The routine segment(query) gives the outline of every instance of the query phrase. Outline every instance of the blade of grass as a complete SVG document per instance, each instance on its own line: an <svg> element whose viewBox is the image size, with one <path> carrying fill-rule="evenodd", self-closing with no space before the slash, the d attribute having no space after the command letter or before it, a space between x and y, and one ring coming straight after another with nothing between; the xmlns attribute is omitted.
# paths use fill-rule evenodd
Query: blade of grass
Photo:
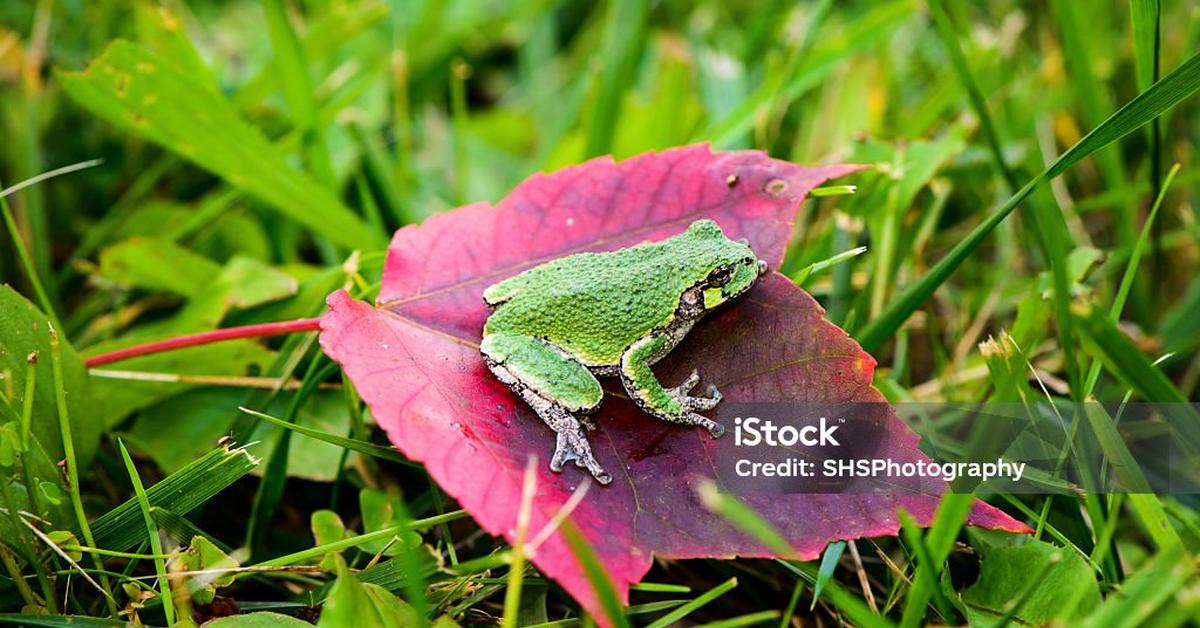
<svg viewBox="0 0 1200 628"><path fill-rule="evenodd" d="M294 423L288 422L276 417L240 406L241 411L283 428L294 431L302 435L340 447L351 450L373 457L398 463L412 467L421 467L405 457L394 448L380 445L366 441L339 436Z"/></svg>
<svg viewBox="0 0 1200 628"><path fill-rule="evenodd" d="M1112 418L1100 403L1086 403L1077 411L1082 412L1098 442L1105 459L1111 467L1119 482L1121 490L1136 493L1150 493L1151 487L1141 472L1140 467L1122 439ZM1102 488L1100 492L1108 492Z"/></svg>
<svg viewBox="0 0 1200 628"><path fill-rule="evenodd" d="M1169 172L1162 185L1139 236L1132 249L1116 295L1109 311L1109 319L1115 323L1119 320L1131 287L1136 278L1138 268L1158 213L1167 191L1180 169L1180 164L1176 164ZM1084 396L1091 395L1099 378L1102 363L1098 360L1094 360L1087 374L1084 385Z"/></svg>
<svg viewBox="0 0 1200 628"><path fill-rule="evenodd" d="M648 9L645 0L617 0L610 6L605 27L604 42L598 59L601 65L597 92L591 105L591 118L587 126L585 157L594 157L611 152L623 96L627 88L632 84L647 19Z"/></svg>
<svg viewBox="0 0 1200 628"><path fill-rule="evenodd" d="M1195 582L1195 575L1200 567L1196 558L1185 554L1181 545L1161 550L1135 574L1126 580L1118 592L1108 597L1101 606L1080 625L1090 627L1143 626L1147 618L1189 582Z"/></svg>
<svg viewBox="0 0 1200 628"><path fill-rule="evenodd" d="M780 615L779 611L773 610L766 610L712 622L700 625L698 628L739 628L745 626L756 626L761 625L768 621L778 618Z"/></svg>
<svg viewBox="0 0 1200 628"><path fill-rule="evenodd" d="M895 625L885 617L872 612L859 595L843 589L839 583L831 580L828 584L824 593L829 602L847 617L852 625L868 628L888 628ZM776 558L776 562L795 575L810 583L815 583L817 569L813 564Z"/></svg>
<svg viewBox="0 0 1200 628"><path fill-rule="evenodd" d="M802 285L814 274L819 273L831 267L858 256L866 252L868 247L860 246L840 253L829 258L811 264L803 268L794 274L791 278L793 282L798 285Z"/></svg>
<svg viewBox="0 0 1200 628"><path fill-rule="evenodd" d="M918 530L915 534L921 542L913 547L920 553L924 552L924 556L917 556L921 561L917 568L918 572L907 595L901 622L901 626L913 626L918 624L925 613L925 608L931 598L942 595L938 576L953 547L953 543L965 522L975 498L973 494L946 492L939 504L930 529L922 540ZM944 598L939 601L939 608L946 621L953 621ZM906 523L903 527L906 538L914 534L912 525ZM902 524L908 515L904 514L901 518ZM922 570L927 575L922 578Z"/></svg>
<svg viewBox="0 0 1200 628"><path fill-rule="evenodd" d="M877 352L886 340L924 303L983 242L997 226L1041 184L1058 176L1077 162L1137 129L1200 89L1200 54L1196 54L1110 116L1066 151L1053 163L1023 186L965 237L924 276L893 299L887 307L858 334L858 340L866 351Z"/></svg>
<svg viewBox="0 0 1200 628"><path fill-rule="evenodd" d="M278 432L270 446L262 477L255 494L247 526L246 542L253 553L262 551L272 518L277 511L287 482L290 446L292 431L284 429ZM338 369L338 365L328 360L322 353L318 353L310 360L299 389L292 395L282 420L291 423L295 421L301 406L316 389L318 383L323 381Z"/></svg>
<svg viewBox="0 0 1200 628"><path fill-rule="evenodd" d="M382 238L318 181L290 166L282 150L269 142L257 128L249 125L226 99L140 45L117 39L86 70L79 72L56 71L55 78L69 96L88 110L124 130L158 144L219 175L233 185L272 206L282 214L348 248L382 245Z"/></svg>
<svg viewBox="0 0 1200 628"><path fill-rule="evenodd" d="M737 586L737 577L728 580L712 588L694 599L664 615L648 625L647 628L666 628L682 620L693 612L731 590Z"/></svg>
<svg viewBox="0 0 1200 628"><path fill-rule="evenodd" d="M792 624L792 620L801 595L804 589L803 579L797 579L795 583L790 597L786 607L781 617L779 628L787 628ZM814 600L817 598L814 595Z"/></svg>
<svg viewBox="0 0 1200 628"><path fill-rule="evenodd" d="M1190 408L1190 402L1132 341L1129 336L1120 330L1099 308L1087 303L1073 305L1072 311L1079 324L1080 330L1091 352L1099 358L1110 371L1119 377L1150 402L1179 404ZM1194 430L1200 427L1200 417L1195 425L1181 425L1187 434L1199 434ZM1192 445L1200 445L1200 438L1194 438Z"/></svg>
<svg viewBox="0 0 1200 628"><path fill-rule="evenodd" d="M796 554L789 544L771 525L756 512L732 496L719 492L715 484L710 481L699 484L697 491L702 503L707 509L721 517L742 532L750 536L782 557ZM827 599L850 619L855 625L880 628L890 626L890 622L874 612L856 595L845 591L835 580L829 580L824 592ZM815 585L818 576L816 566L778 558L777 562L798 576Z"/></svg>
<svg viewBox="0 0 1200 628"><path fill-rule="evenodd" d="M97 547L93 533L83 506L82 497L79 481L79 474L66 399L66 390L59 337L54 327L49 328L52 366L52 384L56 395L55 399L67 471L70 498L76 517L76 522L88 546ZM109 612L114 617L118 616L118 610L113 599L110 584L107 577L103 572L103 562L99 556L91 555L96 568L100 571L100 583L105 595Z"/></svg>
<svg viewBox="0 0 1200 628"><path fill-rule="evenodd" d="M279 74L292 123L301 133L302 153L307 170L329 190L336 186L335 176L322 130L317 124L317 108L303 48L287 14L283 0L264 0L263 5L265 10L267 31L275 55L273 65Z"/></svg>
<svg viewBox="0 0 1200 628"><path fill-rule="evenodd" d="M838 541L829 544L823 554L814 588L812 601L810 606L810 610L814 610L819 599L821 592L830 581L846 546L846 541Z"/></svg>
<svg viewBox="0 0 1200 628"><path fill-rule="evenodd" d="M1138 90L1142 91L1159 78L1160 72L1161 28L1161 0L1130 0L1130 16L1135 66L1135 77ZM1155 118L1148 132L1150 168L1149 173L1151 196L1158 196L1165 184L1162 177L1162 118ZM1153 250L1154 256L1154 285L1158 285L1163 271L1163 249L1159 242L1162 235L1162 226L1157 224L1154 229Z"/></svg>
<svg viewBox="0 0 1200 628"><path fill-rule="evenodd" d="M13 246L28 281L35 294L42 309L55 328L62 328L49 295L44 286L16 223L14 216L5 195L0 195L0 210L3 214L3 220L13 242Z"/></svg>
<svg viewBox="0 0 1200 628"><path fill-rule="evenodd" d="M104 161L103 159L93 159L72 164L48 171L27 179L7 188L0 189L0 198L9 196L21 190L58 176L68 174L101 165Z"/></svg>
<svg viewBox="0 0 1200 628"><path fill-rule="evenodd" d="M898 517L901 523L903 537L917 559L912 586L906 598L901 626L920 626L926 613L926 606L930 598L934 600L936 608L944 623L951 623L953 616L949 604L941 590L940 577L942 562L935 562L928 548L923 534L913 518L902 510Z"/></svg>
<svg viewBox="0 0 1200 628"><path fill-rule="evenodd" d="M511 557L504 600L503 614L501 624L502 628L516 628L520 609L522 587L525 568L525 542L530 520L533 496L536 492L537 455L531 455L527 462L523 480L520 505L516 523L516 532L510 555Z"/></svg>
<svg viewBox="0 0 1200 628"><path fill-rule="evenodd" d="M335 552L380 540L386 540L408 530L422 530L446 522L454 521L469 516L462 509L436 516L417 520L412 520L405 524L394 525L371 532L350 537L286 555L257 563L253 567L277 567L291 565L321 557L331 552ZM498 561L497 566L508 560L504 558ZM460 567L467 564L461 562Z"/></svg>
<svg viewBox="0 0 1200 628"><path fill-rule="evenodd" d="M147 499L151 506L180 514L186 514L209 500L234 482L252 471L260 462L243 449L217 448L153 485L146 492ZM140 506L136 500L131 499L93 521L96 543L89 543L90 546L116 550L125 550L137 544L141 537L136 526L140 516Z"/></svg>
<svg viewBox="0 0 1200 628"><path fill-rule="evenodd" d="M113 628L124 628L128 626L127 621L114 619L90 617L81 615L65 615L41 616L24 613L6 613L0 615L0 625L10 625L34 628L72 628L76 627Z"/></svg>
<svg viewBox="0 0 1200 628"><path fill-rule="evenodd" d="M1014 170L1007 165L1004 159L1002 146L985 98L971 70L966 56L959 43L958 36L941 0L928 0L928 5L939 37L946 50L962 84L965 88L972 107L979 119L979 123L994 161L1011 189L1016 190L1021 187Z"/></svg>
<svg viewBox="0 0 1200 628"><path fill-rule="evenodd" d="M734 497L720 492L715 482L706 479L701 481L697 488L698 497L705 508L729 522L761 543L772 551L784 556L791 555L795 552L786 539L775 530L773 526L752 509Z"/></svg>
<svg viewBox="0 0 1200 628"><path fill-rule="evenodd" d="M808 196L811 198L819 198L837 196L852 195L857 192L857 185L836 185L834 186L827 186L817 187L810 190Z"/></svg>
<svg viewBox="0 0 1200 628"><path fill-rule="evenodd" d="M119 449L135 493L136 499L140 509L153 556L153 561L159 589L158 594L161 601L164 614L168 625L175 625L175 611L171 589L171 585L163 558L162 545L157 525L153 518L146 492L135 465L123 442L118 438Z"/></svg>
<svg viewBox="0 0 1200 628"><path fill-rule="evenodd" d="M37 446L32 439L32 427L33 407L36 396L37 366L37 357L35 353L26 358L26 369L25 386L20 417L21 465L30 505L37 516L43 516L46 511L42 499L40 490L32 490L32 487L38 486L41 480L35 472L31 456L33 447Z"/></svg>
<svg viewBox="0 0 1200 628"><path fill-rule="evenodd" d="M611 581L599 560L589 546L587 541L572 522L568 519L561 524L560 532L578 561L596 594L606 618L614 626L621 628L629 628L629 624L622 610L622 604Z"/></svg>
<svg viewBox="0 0 1200 628"><path fill-rule="evenodd" d="M41 606L40 602L34 595L26 580L25 575L18 564L14 555L5 545L0 544L0 560L13 583L25 607L34 608ZM12 511L11 502L6 501L4 505Z"/></svg>

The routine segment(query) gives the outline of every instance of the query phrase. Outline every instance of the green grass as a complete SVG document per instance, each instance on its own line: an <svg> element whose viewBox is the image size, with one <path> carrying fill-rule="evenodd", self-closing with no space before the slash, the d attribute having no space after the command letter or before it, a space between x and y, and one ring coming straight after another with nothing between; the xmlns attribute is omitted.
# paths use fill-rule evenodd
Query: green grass
<svg viewBox="0 0 1200 628"><path fill-rule="evenodd" d="M1121 413L1075 412L1069 401L1173 402L1182 445L1200 448L1200 419L1192 407L1200 381L1200 229L1200 173L1195 144L1200 83L1200 13L1188 4L1155 0L976 4L935 0L868 2L602 2L407 3L390 0L267 0L62 3L40 0L0 4L0 277L36 304L59 335L59 351L0 367L0 440L13 464L0 467L0 625L113 625L122 609L155 626L208 608L178 598L189 579L171 574L171 556L201 536L242 564L220 591L248 609L296 610L358 603L382 618L418 614L431 624L585 626L596 622L530 564L527 552L486 535L413 463L387 445L353 388L308 334L193 354L112 365L83 392L74 382L78 358L145 341L223 327L313 317L337 287L368 299L376 292L391 232L463 203L498 200L526 176L610 153L619 158L700 140L722 149L754 148L801 163L865 162L876 168L835 183L798 208L796 238L780 270L811 293L879 361L875 384L891 401L1058 403L1066 430L1092 436L1123 484L1144 485L1114 427ZM783 626L792 623L1010 625L1049 612L1037 588L981 578L983 560L1018 573L1081 581L1059 603L1099 597L1072 625L1183 625L1200 610L1194 594L1200 518L1189 496L1080 494L986 496L1037 531L1023 546L1043 558L1017 557L1004 539L964 527L968 496L947 497L929 529L905 523L896 537L832 544L817 561L660 561L623 609L591 549L567 532L613 625ZM766 547L787 552L788 542L742 503L705 489L705 506ZM315 542L309 522L333 513L346 527L344 537ZM121 380L125 368L168 374L176 383ZM129 258L170 276L121 270ZM154 581L164 598L137 598ZM21 615L39 607L71 617ZM238 387L249 382L289 383L281 388ZM0 358L19 342L0 337ZM195 383L215 374L228 386Z"/></svg>

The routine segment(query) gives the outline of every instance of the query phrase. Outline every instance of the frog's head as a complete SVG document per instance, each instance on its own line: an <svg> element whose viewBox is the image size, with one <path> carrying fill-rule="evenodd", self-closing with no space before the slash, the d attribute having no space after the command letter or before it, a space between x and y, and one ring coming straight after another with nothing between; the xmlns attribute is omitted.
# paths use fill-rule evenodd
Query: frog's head
<svg viewBox="0 0 1200 628"><path fill-rule="evenodd" d="M760 276L766 273L767 265L765 261L758 259L745 240L734 241L728 238L717 224L710 220L698 220L689 227L687 234L697 245L702 261L700 269L703 273L701 280L703 286L704 308L708 310L737 297L749 290Z"/></svg>

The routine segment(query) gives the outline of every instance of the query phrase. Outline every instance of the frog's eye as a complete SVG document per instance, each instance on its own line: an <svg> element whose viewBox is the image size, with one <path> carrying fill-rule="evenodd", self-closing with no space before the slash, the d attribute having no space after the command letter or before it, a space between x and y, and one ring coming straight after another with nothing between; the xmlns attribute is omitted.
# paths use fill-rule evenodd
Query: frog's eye
<svg viewBox="0 0 1200 628"><path fill-rule="evenodd" d="M708 282L710 286L723 286L730 280L733 274L733 268L729 266L721 266L711 271L708 277Z"/></svg>

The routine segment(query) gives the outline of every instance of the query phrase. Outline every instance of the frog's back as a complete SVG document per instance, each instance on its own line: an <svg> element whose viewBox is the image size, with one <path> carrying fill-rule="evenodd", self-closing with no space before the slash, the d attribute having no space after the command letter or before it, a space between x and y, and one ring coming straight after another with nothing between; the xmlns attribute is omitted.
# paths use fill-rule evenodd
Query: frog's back
<svg viewBox="0 0 1200 628"><path fill-rule="evenodd" d="M644 244L608 253L582 253L551 261L492 286L485 294L485 301L498 306L485 325L485 334L501 331L543 338L563 348L590 366L612 366L618 364L622 353L629 345L670 321L678 304L677 295L688 286L673 285L684 281L671 256L660 244Z"/></svg>

